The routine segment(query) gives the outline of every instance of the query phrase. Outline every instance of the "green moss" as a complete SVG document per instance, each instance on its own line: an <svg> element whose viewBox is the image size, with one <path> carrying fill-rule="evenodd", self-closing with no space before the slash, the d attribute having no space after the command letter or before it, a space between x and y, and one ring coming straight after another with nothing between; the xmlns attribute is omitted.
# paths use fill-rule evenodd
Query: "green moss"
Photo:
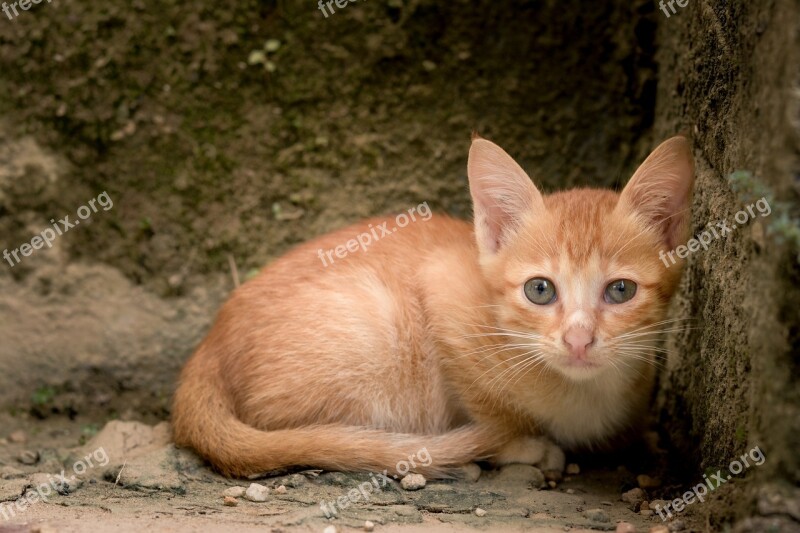
<svg viewBox="0 0 800 533"><path fill-rule="evenodd" d="M43 386L35 390L31 397L31 400L34 406L41 406L49 402L56 396L57 392L53 387L47 386Z"/></svg>
<svg viewBox="0 0 800 533"><path fill-rule="evenodd" d="M741 445L745 444L747 439L747 429L741 425L737 427L735 434L736 442Z"/></svg>
<svg viewBox="0 0 800 533"><path fill-rule="evenodd" d="M730 174L727 179L732 190L746 205L765 198L772 210L769 220L765 222L767 235L780 246L790 246L797 254L797 259L800 263L800 220L792 213L791 204L786 202L776 202L773 191L750 171L746 170L739 170Z"/></svg>

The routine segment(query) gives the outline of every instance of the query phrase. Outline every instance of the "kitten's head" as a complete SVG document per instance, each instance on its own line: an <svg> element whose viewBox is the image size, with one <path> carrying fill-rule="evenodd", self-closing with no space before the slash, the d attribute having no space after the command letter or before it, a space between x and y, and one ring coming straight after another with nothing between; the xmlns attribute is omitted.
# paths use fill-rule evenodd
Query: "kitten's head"
<svg viewBox="0 0 800 533"><path fill-rule="evenodd" d="M484 139L474 139L470 152L468 170L475 215L475 232L483 271L492 289L498 326L510 333L509 342L529 349L538 360L567 377L578 380L594 377L610 369L634 371L653 356L649 348L657 338L669 301L676 288L683 265L678 257L676 263L661 258L687 240L694 169L690 146L684 137L675 137L661 144L643 163L620 194L607 190L576 189L543 197L520 166L498 146Z"/></svg>

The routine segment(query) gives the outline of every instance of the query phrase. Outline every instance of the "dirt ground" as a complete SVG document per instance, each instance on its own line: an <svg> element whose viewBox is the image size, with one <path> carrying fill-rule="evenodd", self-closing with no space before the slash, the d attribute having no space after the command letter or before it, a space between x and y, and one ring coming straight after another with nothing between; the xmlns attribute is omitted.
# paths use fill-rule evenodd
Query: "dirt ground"
<svg viewBox="0 0 800 533"><path fill-rule="evenodd" d="M0 513L0 531L288 531L359 530L370 519L378 531L559 531L614 530L622 520L645 532L662 523L639 504L620 500L647 475L660 482L644 488L644 501L678 496L703 473L755 442L764 444L772 460L752 477L731 482L715 494L715 504L694 505L669 525L672 531L718 531L758 513L758 522L740 524L738 531L793 531L800 519L798 436L799 270L790 251L800 190L799 100L787 85L796 78L797 7L788 0L761 0L735 5L699 0L667 20L653 2L558 0L395 0L352 3L325 19L312 2L243 0L232 5L196 0L173 2L57 0L36 5L11 22L0 13L0 248L15 248L105 190L114 204L16 266L0 265L0 508L102 447L109 463L89 469L84 480L6 521ZM570 457L581 469L550 487L533 468L484 469L478 481L431 482L420 491L405 491L395 483L329 521L319 503L342 497L365 478L341 473L287 473L256 481L273 489L265 502L223 506L223 490L246 482L226 480L167 442L164 426L177 373L234 285L297 243L370 215L402 211L426 201L434 210L470 217L465 160L472 130L503 145L547 192L574 186L619 187L654 143L683 129L694 135L699 167L695 226L731 215L742 196L734 195L727 176L745 168L786 203L786 218L730 240L725 246L690 261L675 313L705 326L669 340L670 362L645 440L615 454ZM773 245L769 235L785 236L786 247ZM783 483L763 492L762 481Z"/></svg>
<svg viewBox="0 0 800 533"><path fill-rule="evenodd" d="M643 532L662 521L656 516L643 516L634 502L621 502L621 493L637 486L636 474L655 474L661 457L634 448L627 457L588 458L580 472L549 485L540 471L530 466L512 465L496 471L485 467L477 480L432 481L419 491L405 491L395 479L369 494L367 503L361 495L334 519L327 519L320 504L334 501L372 478L365 474L310 471L287 473L255 481L272 489L266 502L254 503L240 497L235 508L223 505L223 491L233 486L249 487L250 481L234 481L215 474L192 453L174 448L169 442L166 424L151 426L138 422L113 421L90 439L93 421L80 417L73 421L27 421L22 431L0 441L0 502L10 502L61 472L69 479L78 471L81 482L30 506L0 525L0 532L21 531L141 531L144 527L160 531L321 531L332 524L341 531L362 529L366 521L374 522L377 531L459 531L470 528L485 531L563 531L614 530L618 521L629 522ZM700 515L680 517L687 531ZM646 489L654 495L665 488ZM15 530L8 524L25 524ZM486 513L477 517L478 508Z"/></svg>

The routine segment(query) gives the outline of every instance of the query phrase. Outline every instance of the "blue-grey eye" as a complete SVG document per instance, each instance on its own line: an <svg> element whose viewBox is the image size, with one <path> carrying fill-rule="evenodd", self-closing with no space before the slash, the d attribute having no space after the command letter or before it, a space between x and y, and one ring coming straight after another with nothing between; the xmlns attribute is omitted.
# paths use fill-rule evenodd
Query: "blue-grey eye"
<svg viewBox="0 0 800 533"><path fill-rule="evenodd" d="M636 283L630 280L622 279L624 280L616 280L608 285L605 291L605 298L608 303L615 304L620 304L628 301L632 299L636 293L637 289Z"/></svg>
<svg viewBox="0 0 800 533"><path fill-rule="evenodd" d="M527 298L533 303L539 305L545 305L554 301L556 297L555 285L550 280L542 278L534 278L527 281L524 286L524 291Z"/></svg>

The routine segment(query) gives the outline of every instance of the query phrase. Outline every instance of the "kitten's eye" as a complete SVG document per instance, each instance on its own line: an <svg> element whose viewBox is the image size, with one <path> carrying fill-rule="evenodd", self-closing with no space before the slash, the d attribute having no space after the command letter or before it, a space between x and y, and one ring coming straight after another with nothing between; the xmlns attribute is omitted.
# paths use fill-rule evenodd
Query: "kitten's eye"
<svg viewBox="0 0 800 533"><path fill-rule="evenodd" d="M636 283L630 280L617 280L608 285L605 291L605 298L608 303L619 304L626 302L632 299L636 293L637 289Z"/></svg>
<svg viewBox="0 0 800 533"><path fill-rule="evenodd" d="M533 303L539 305L545 305L554 301L556 296L555 288L552 282L543 278L534 278L527 281L524 286L524 291L527 298Z"/></svg>

